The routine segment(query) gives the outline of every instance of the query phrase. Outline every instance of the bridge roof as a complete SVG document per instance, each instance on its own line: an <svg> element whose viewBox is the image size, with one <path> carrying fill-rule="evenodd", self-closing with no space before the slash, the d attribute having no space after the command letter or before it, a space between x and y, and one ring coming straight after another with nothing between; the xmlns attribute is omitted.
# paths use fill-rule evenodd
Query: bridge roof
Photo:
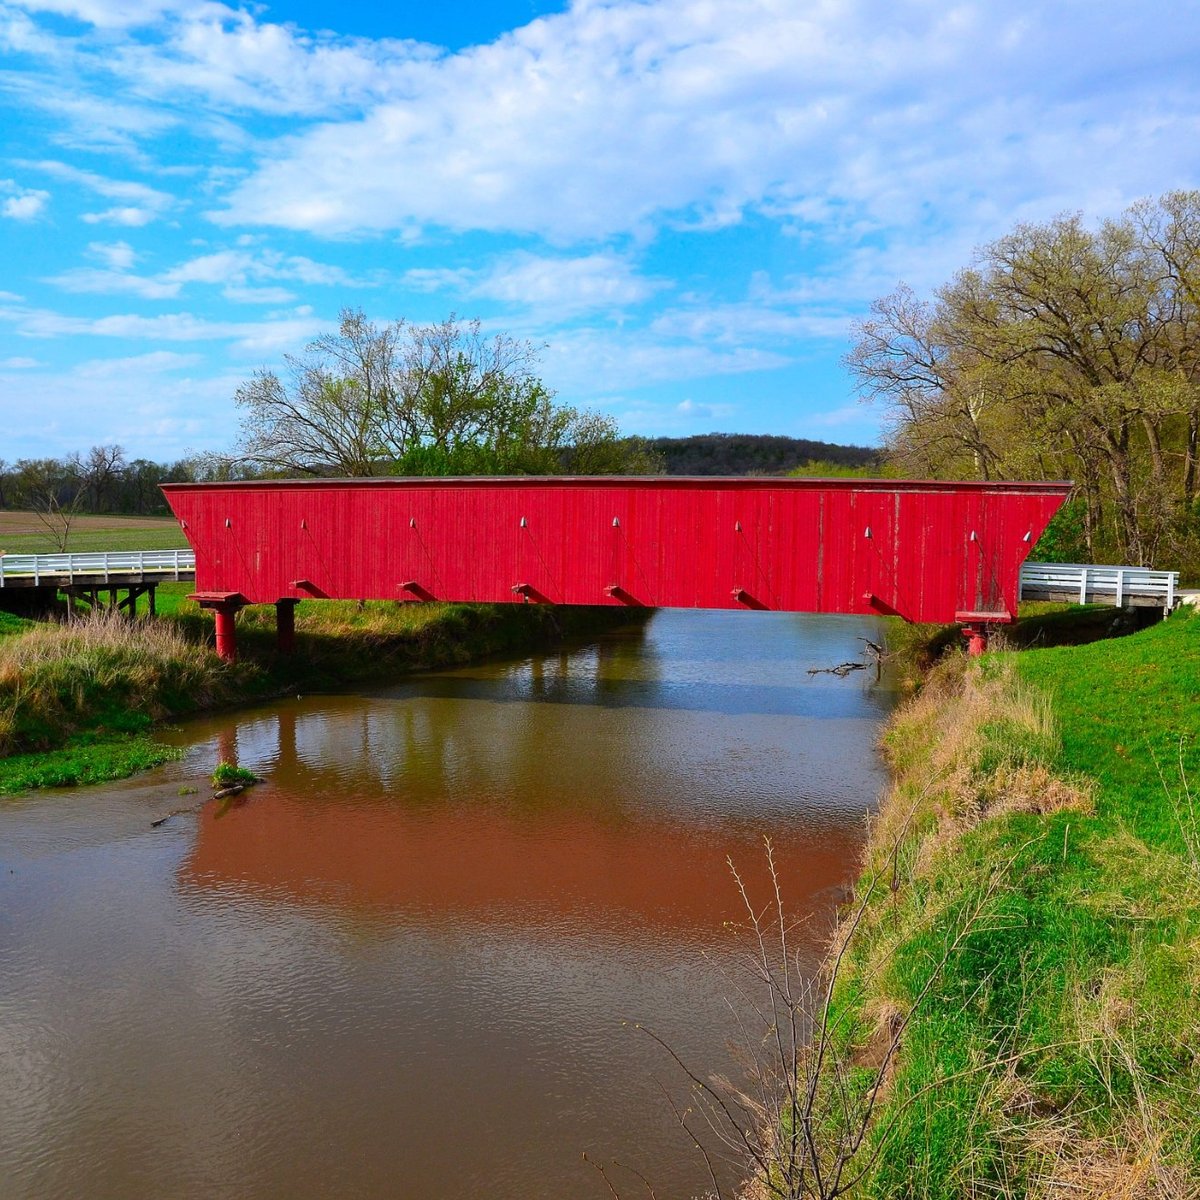
<svg viewBox="0 0 1200 1200"><path fill-rule="evenodd" d="M844 477L777 477L769 476L565 475L559 476L533 475L525 476L404 476L283 478L224 481L161 483L160 488L164 491L323 487L556 487L672 488L698 485L725 488L783 488L805 490L936 492L994 492L1032 494L1062 494L1074 488L1073 481L961 481Z"/></svg>

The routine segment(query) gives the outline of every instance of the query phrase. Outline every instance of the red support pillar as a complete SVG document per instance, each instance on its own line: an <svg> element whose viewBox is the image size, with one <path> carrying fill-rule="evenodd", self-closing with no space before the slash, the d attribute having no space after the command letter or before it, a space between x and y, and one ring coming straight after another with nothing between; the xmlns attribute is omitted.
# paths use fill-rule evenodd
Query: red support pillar
<svg viewBox="0 0 1200 1200"><path fill-rule="evenodd" d="M188 596L202 608L214 611L215 621L216 651L219 657L228 662L236 661L237 654L235 621L237 612L247 603L246 599L240 592L199 592Z"/></svg>
<svg viewBox="0 0 1200 1200"><path fill-rule="evenodd" d="M984 625L965 625L962 629L962 634L967 640L967 652L970 657L982 656L986 652L988 645L988 627Z"/></svg>
<svg viewBox="0 0 1200 1200"><path fill-rule="evenodd" d="M282 654L292 654L295 649L295 610L298 600L291 598L287 598L276 601L277 650Z"/></svg>
<svg viewBox="0 0 1200 1200"><path fill-rule="evenodd" d="M235 618L239 606L225 604L214 605L216 650L218 656L225 661L233 662L237 659Z"/></svg>

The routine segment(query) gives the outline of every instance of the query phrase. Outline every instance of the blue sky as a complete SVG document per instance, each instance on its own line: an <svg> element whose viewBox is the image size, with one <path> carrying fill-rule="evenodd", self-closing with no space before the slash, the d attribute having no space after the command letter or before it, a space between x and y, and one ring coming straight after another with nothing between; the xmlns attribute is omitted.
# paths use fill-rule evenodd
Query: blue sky
<svg viewBox="0 0 1200 1200"><path fill-rule="evenodd" d="M613 413L627 432L676 435L727 429L870 443L879 437L879 413L860 404L842 364L855 318L902 280L926 293L970 260L973 248L1023 222L1077 210L1099 220L1140 197L1200 184L1200 9L1193 0L1159 0L1151 10L1105 0L999 3L839 0L591 0L331 5L320 0L243 7L176 0L0 0L0 459L63 454L105 442L155 460L232 445L238 427L233 392L258 366L276 367L352 305L379 319L437 320L453 311L544 345L543 375L563 400Z"/></svg>

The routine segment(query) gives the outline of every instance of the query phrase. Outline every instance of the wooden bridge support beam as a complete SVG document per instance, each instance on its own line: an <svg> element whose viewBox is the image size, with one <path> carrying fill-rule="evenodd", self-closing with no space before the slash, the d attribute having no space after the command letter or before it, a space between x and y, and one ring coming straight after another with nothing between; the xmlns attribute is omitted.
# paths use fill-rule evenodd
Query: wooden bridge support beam
<svg viewBox="0 0 1200 1200"><path fill-rule="evenodd" d="M277 648L280 654L292 654L295 649L295 609L299 601L293 598L284 598L275 602L276 614Z"/></svg>

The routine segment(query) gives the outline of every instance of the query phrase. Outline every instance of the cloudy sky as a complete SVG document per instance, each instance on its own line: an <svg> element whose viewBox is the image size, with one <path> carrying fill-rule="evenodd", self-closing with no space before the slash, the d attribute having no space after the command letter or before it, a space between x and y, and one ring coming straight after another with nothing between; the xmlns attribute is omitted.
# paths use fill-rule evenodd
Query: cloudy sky
<svg viewBox="0 0 1200 1200"><path fill-rule="evenodd" d="M1151 9L1105 0L935 0L460 0L459 4L284 2L245 6L183 0L0 0L0 459L64 453L111 441L155 460L230 445L237 431L233 391L256 367L278 365L352 305L379 319L429 321L455 312L544 344L543 375L564 400L613 412L629 433L769 432L869 444L879 429L841 365L854 319L901 280L926 292L969 261L973 248L1022 221L1078 210L1098 220L1142 196L1200 183L1200 8L1194 0L1159 0Z"/></svg>

